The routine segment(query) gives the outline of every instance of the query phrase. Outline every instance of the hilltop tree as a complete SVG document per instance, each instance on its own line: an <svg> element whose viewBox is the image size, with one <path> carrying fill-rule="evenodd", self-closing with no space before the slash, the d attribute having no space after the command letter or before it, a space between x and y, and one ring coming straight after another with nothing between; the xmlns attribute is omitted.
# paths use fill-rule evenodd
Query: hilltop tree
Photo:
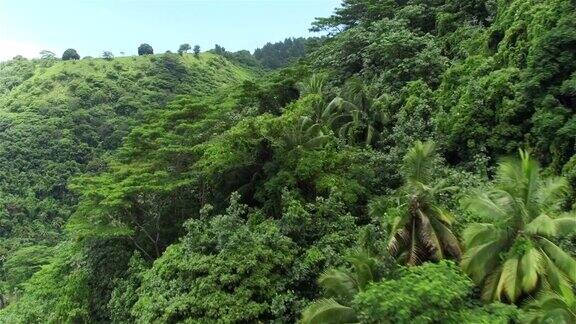
<svg viewBox="0 0 576 324"><path fill-rule="evenodd" d="M152 46L148 45L150 44L142 43L138 48L138 55L142 56L143 55L150 55L154 54Z"/></svg>
<svg viewBox="0 0 576 324"><path fill-rule="evenodd" d="M187 51L191 49L191 48L190 44L186 43L185 44L181 44L178 50L178 54L182 55L187 52Z"/></svg>
<svg viewBox="0 0 576 324"><path fill-rule="evenodd" d="M55 53L47 50L43 50L38 53L41 55L41 59L46 60L54 59L56 57Z"/></svg>
<svg viewBox="0 0 576 324"><path fill-rule="evenodd" d="M102 55L102 57L106 60L112 60L114 57L113 53L109 51L104 51Z"/></svg>
<svg viewBox="0 0 576 324"><path fill-rule="evenodd" d="M80 59L80 56L75 49L70 49L72 48L65 50L62 56L62 60L76 60Z"/></svg>
<svg viewBox="0 0 576 324"><path fill-rule="evenodd" d="M200 53L200 47L199 45L195 45L193 50L194 54L195 57L198 58Z"/></svg>
<svg viewBox="0 0 576 324"><path fill-rule="evenodd" d="M226 53L226 49L218 44L216 44L214 50L215 53L219 55L222 55Z"/></svg>

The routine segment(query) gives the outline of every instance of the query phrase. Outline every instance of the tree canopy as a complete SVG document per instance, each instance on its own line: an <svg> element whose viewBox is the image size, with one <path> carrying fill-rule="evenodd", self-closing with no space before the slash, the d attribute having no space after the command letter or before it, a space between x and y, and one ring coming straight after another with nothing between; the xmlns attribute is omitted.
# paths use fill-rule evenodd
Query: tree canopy
<svg viewBox="0 0 576 324"><path fill-rule="evenodd" d="M142 43L144 44L139 45L138 50L138 55L150 55L154 54L152 46L148 45L150 44Z"/></svg>
<svg viewBox="0 0 576 324"><path fill-rule="evenodd" d="M63 54L62 55L62 60L79 60L80 58L80 56L75 49L70 49L72 48L65 50Z"/></svg>
<svg viewBox="0 0 576 324"><path fill-rule="evenodd" d="M182 55L183 54L190 50L191 48L190 44L187 43L179 45L178 54Z"/></svg>
<svg viewBox="0 0 576 324"><path fill-rule="evenodd" d="M331 16L317 19L312 26L323 37L268 43L252 54L246 50L231 52L219 45L203 53L194 45L194 56L170 52L156 55L148 44L140 45L138 56L68 62L55 59L17 59L0 63L0 323L193 323L200 322L293 323L573 323L576 282L576 133L574 112L576 108L576 3L571 0L437 0L344 0Z"/></svg>

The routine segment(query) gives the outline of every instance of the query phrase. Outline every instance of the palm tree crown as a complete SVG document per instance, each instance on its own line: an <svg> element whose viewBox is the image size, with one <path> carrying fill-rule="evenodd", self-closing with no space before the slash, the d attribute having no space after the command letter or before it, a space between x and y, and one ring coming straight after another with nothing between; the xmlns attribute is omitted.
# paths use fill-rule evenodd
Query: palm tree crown
<svg viewBox="0 0 576 324"><path fill-rule="evenodd" d="M483 299L488 300L505 300L514 302L524 295L533 293L542 288L550 288L559 292L569 289L570 282L576 281L576 261L553 242L553 238L568 232L573 232L576 227L576 214L560 214L563 195L567 189L567 181L562 178L541 179L538 165L527 152L520 150L520 159L509 159L500 163L494 187L486 191L479 191L466 202L466 206L471 212L484 219L489 219L492 223L472 224L462 233L467 250L462 259L462 267L475 281L483 285Z"/></svg>
<svg viewBox="0 0 576 324"><path fill-rule="evenodd" d="M406 181L403 192L405 192L404 202L396 208L388 210L387 214L392 217L392 229L388 249L391 255L404 259L408 265L417 265L429 260L436 261L444 258L448 255L459 259L461 253L459 244L457 239L450 229L452 218L450 214L436 205L435 197L439 192L455 189L446 185L442 180L431 186L432 176L431 170L435 152L435 145L431 142L422 143L418 140L405 156L403 171Z"/></svg>
<svg viewBox="0 0 576 324"><path fill-rule="evenodd" d="M377 141L381 134L388 119L386 111L382 108L382 100L366 89L361 81L354 79L347 83L341 94L333 99L326 107L322 113L321 118L337 133L339 137L345 140L350 144L361 143L365 145L372 145Z"/></svg>
<svg viewBox="0 0 576 324"><path fill-rule="evenodd" d="M322 274L318 281L320 285L325 290L326 297L315 302L305 309L303 313L301 323L308 324L349 323L357 322L356 312L351 306L353 300L357 293L367 288L368 284L377 279L376 270L376 260L371 257L366 251L358 250L351 254L348 259L352 266L352 270L331 269Z"/></svg>
<svg viewBox="0 0 576 324"><path fill-rule="evenodd" d="M539 298L528 305L526 314L523 322L534 324L554 323L555 324L567 324L576 323L576 297L571 290L566 290L561 293L551 292L547 292L541 295Z"/></svg>
<svg viewBox="0 0 576 324"><path fill-rule="evenodd" d="M298 148L315 149L324 146L328 140L328 136L324 134L321 128L321 125L312 121L309 117L300 117L297 124L283 134L281 140L281 145L288 151Z"/></svg>

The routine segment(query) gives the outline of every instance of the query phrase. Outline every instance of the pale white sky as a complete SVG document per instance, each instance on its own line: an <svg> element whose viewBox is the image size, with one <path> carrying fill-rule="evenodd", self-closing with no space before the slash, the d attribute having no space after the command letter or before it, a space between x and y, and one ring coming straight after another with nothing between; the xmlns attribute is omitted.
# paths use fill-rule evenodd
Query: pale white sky
<svg viewBox="0 0 576 324"><path fill-rule="evenodd" d="M52 51L59 57L66 48L75 48L81 56L101 56L103 51L111 51L116 55L123 51L128 55L134 55L140 43L149 43L157 54L167 50L176 51L181 43L199 44L204 52L218 44L232 51L243 49L252 51L268 42L277 42L289 37L313 36L308 30L315 17L325 17L330 15L342 0L0 0L0 60L7 60L19 54L29 58L39 56L38 52L45 49Z"/></svg>
<svg viewBox="0 0 576 324"><path fill-rule="evenodd" d="M8 60L18 55L21 55L28 58L38 57L40 51L49 48L39 44L30 42L22 41L12 40L5 36L0 33L0 61ZM62 51L60 49L52 48L55 53L59 53Z"/></svg>

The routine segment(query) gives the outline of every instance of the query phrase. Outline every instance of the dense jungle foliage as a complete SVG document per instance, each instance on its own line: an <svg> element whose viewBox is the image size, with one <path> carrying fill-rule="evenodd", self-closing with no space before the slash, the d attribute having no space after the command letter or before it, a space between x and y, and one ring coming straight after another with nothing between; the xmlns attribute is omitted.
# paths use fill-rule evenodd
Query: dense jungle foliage
<svg viewBox="0 0 576 324"><path fill-rule="evenodd" d="M258 54L282 48L282 68L265 72L259 67L276 68L246 51L230 53L220 46L199 56L170 54L108 59L58 60L15 60L0 64L0 234L2 323L208 323L213 322L398 323L576 323L576 2L567 0L345 0L332 16L313 21L312 29L329 35L308 43L304 58L299 50L290 55L287 46L270 44Z"/></svg>

